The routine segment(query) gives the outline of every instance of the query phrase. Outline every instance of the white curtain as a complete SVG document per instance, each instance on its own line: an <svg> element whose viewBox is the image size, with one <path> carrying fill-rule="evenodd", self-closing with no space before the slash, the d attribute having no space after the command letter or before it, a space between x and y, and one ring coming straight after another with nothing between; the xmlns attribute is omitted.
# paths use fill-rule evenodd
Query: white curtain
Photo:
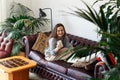
<svg viewBox="0 0 120 80"><path fill-rule="evenodd" d="M2 20L2 0L0 0L0 23Z"/></svg>
<svg viewBox="0 0 120 80"><path fill-rule="evenodd" d="M6 0L0 0L0 23L4 21L6 17Z"/></svg>

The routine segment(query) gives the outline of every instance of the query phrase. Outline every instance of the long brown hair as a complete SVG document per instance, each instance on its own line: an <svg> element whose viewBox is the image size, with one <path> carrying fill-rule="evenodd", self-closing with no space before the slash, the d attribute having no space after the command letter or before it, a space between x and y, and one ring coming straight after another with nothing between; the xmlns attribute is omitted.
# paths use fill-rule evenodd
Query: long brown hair
<svg viewBox="0 0 120 80"><path fill-rule="evenodd" d="M53 30L49 38L51 38L52 37L57 39L58 37L57 32L57 28L61 26L63 27L64 31L64 35L63 36L67 35L66 34L66 31L64 25L62 23L58 23L58 25L57 23Z"/></svg>
<svg viewBox="0 0 120 80"><path fill-rule="evenodd" d="M66 31L64 25L61 23L57 23L59 24L56 24L48 39L46 42L46 49L48 46L48 42L51 37L52 39L52 37L57 39L58 37L57 32L57 28L61 26L62 26L64 30L64 34L63 37L67 36L66 35Z"/></svg>

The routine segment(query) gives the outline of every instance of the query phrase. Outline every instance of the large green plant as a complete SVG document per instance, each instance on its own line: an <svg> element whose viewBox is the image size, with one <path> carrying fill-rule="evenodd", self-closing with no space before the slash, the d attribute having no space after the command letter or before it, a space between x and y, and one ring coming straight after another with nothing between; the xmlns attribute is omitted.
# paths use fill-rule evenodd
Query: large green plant
<svg viewBox="0 0 120 80"><path fill-rule="evenodd" d="M2 31L6 31L8 34L8 38L12 38L14 40L14 44L12 52L12 55L16 55L20 52L22 47L23 47L22 41L22 37L26 35L35 33L37 32L36 30L43 28L44 25L47 21L47 19L40 17L42 18L35 18L33 15L33 14L32 10L25 6L19 3L16 3L12 4L12 5L10 9L10 18L9 16L1 26L0 29Z"/></svg>
<svg viewBox="0 0 120 80"><path fill-rule="evenodd" d="M120 12L120 8L119 7L120 3L118 3L118 0L109 0L109 1L103 4L98 8L100 8L98 13L92 6L90 6L84 2L83 2L86 6L88 10L82 9L77 8L76 12L75 10L74 13L70 13L81 18L83 18L91 22L96 25L97 25L98 29L99 27L98 31L99 29L98 33L102 36L100 42L97 42L100 44L96 46L99 47L105 50L106 52L107 53L111 51L117 56L116 54L118 53L119 54L119 46L118 42L120 41L119 37L120 38L120 14L119 16ZM98 2L99 0L95 1ZM116 48L117 46L118 48ZM116 49L116 53L115 51ZM103 0L100 0L101 1ZM103 47L105 48L102 48Z"/></svg>
<svg viewBox="0 0 120 80"><path fill-rule="evenodd" d="M106 0L108 1L102 0L97 0L93 5L93 6L90 6L84 2L82 2L86 5L87 9L88 10L84 9L76 8L77 10L72 13L70 14L72 14L79 17L91 22L96 25L99 29L98 28L98 32L101 36L101 40L99 41L97 46L92 48L89 48L89 47L81 49L82 48L74 48L74 52L75 51L73 55L75 56L73 57L82 57L81 54L82 53L86 53L86 54L82 56L84 56L90 53L96 49L98 51L102 51L106 54L110 52L111 52L117 57L118 67L113 68L114 70L110 70L111 71L106 74L108 75L107 78L104 79L109 80L119 80L120 78L116 76L120 76L118 75L120 74L112 76L111 73L113 71L113 73L118 70L119 70L120 66L119 67L120 61L120 43L119 45L120 39L120 0ZM99 10L100 11L98 11L93 8L94 6L96 4L101 1L104 3L100 5Z"/></svg>

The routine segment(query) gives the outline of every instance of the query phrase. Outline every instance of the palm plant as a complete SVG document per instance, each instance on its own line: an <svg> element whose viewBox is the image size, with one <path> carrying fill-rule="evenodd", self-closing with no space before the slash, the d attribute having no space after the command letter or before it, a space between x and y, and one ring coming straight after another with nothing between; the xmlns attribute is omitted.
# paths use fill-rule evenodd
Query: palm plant
<svg viewBox="0 0 120 80"><path fill-rule="evenodd" d="M12 55L17 55L21 50L22 47L23 49L22 38L22 37L26 35L35 33L37 32L36 30L43 28L44 25L47 21L47 19L40 17L42 18L36 18L31 14L33 13L32 10L25 6L19 3L14 3L11 7L10 12L11 10L10 15L10 17L6 19L4 23L1 25L1 29L0 30L2 31L6 31L8 34L8 38L12 38L14 40L14 44L12 52Z"/></svg>
<svg viewBox="0 0 120 80"><path fill-rule="evenodd" d="M120 39L120 0L109 0L100 5L99 10L99 12L98 12L93 8L94 5L100 1L105 1L103 0L97 0L93 5L93 6L90 6L84 2L83 2L86 6L88 10L76 8L77 10L72 13L69 14L71 14L79 17L91 22L92 23L96 25L99 29L98 28L98 32L101 36L101 40L98 43L98 45L92 48L90 48L88 47L83 49L79 48L74 48L74 52L75 51L73 55L75 56L73 57L82 57L81 54L82 53L86 53L86 54L82 56L84 56L90 53L96 49L98 51L102 51L106 54L109 54L107 53L112 52L117 58L117 65L118 67L112 68L115 70L110 70L110 72L107 72L107 75L110 75L106 77L108 78L104 80L115 80L114 77L118 80L120 79L119 77L115 77L118 76L119 76L119 74L115 76L115 75L111 75L111 72L113 72L113 73L118 70L120 70L120 66L119 66L120 62L120 58L119 60L120 54L120 43L119 45ZM88 52L85 52L86 51Z"/></svg>
<svg viewBox="0 0 120 80"><path fill-rule="evenodd" d="M107 51L106 54L109 50L110 52L112 48L113 45L114 47L113 51L112 49L113 52L115 48L116 47L118 46L119 48L119 44L117 43L118 42L120 41L119 40L120 30L119 25L120 27L120 14L119 16L120 11L118 10L120 10L118 5L120 5L120 3L118 4L119 3L115 1L117 0L109 0L109 1L105 3L100 6L100 9L98 13L97 12L93 7L91 7L84 2L84 3L88 9L88 10L81 9L77 8L76 12L75 10L74 13L70 13L81 18L83 18L91 22L96 25L97 25L98 29L99 27L98 33L102 35L100 36L102 36L100 41L98 45L98 47L104 46L104 50ZM113 11L115 9L117 8L117 10L115 10L114 14ZM99 0L95 1L98 2ZM103 10L106 9L108 10ZM117 41L116 43L115 40L116 41ZM117 50L119 50L118 48ZM103 0L100 0L101 1Z"/></svg>

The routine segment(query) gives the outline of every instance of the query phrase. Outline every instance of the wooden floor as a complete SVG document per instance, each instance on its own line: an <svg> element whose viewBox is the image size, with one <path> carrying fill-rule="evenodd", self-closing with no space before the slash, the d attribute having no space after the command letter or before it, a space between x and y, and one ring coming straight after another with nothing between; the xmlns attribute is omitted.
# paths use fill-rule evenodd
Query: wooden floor
<svg viewBox="0 0 120 80"><path fill-rule="evenodd" d="M35 74L30 72L29 75L29 80L48 80L46 79L45 79Z"/></svg>

